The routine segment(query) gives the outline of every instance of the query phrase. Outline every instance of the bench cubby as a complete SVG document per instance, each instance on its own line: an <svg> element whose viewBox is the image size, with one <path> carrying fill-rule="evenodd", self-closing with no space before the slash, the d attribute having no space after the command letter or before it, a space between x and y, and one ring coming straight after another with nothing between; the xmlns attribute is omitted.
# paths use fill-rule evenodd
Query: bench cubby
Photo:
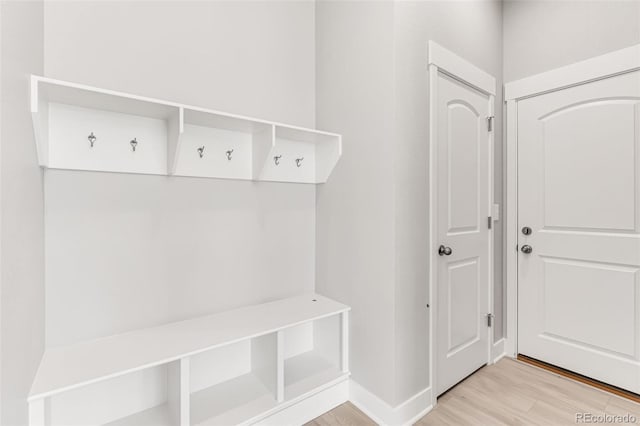
<svg viewBox="0 0 640 426"><path fill-rule="evenodd" d="M316 294L308 294L116 335L46 350L33 383L29 398L30 426L115 425L119 426L168 425L219 425L252 424L265 419L325 390L342 385L348 378L348 306Z"/></svg>

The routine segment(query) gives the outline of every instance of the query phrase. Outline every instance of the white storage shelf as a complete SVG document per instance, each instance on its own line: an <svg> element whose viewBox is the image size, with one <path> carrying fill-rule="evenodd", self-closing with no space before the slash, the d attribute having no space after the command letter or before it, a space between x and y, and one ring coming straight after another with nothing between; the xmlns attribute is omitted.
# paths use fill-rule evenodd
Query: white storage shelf
<svg viewBox="0 0 640 426"><path fill-rule="evenodd" d="M326 182L341 155L341 135L302 128L180 104L81 85L32 75L31 82L31 109L39 162L42 167L64 169L236 179L317 184Z"/></svg>
<svg viewBox="0 0 640 426"><path fill-rule="evenodd" d="M43 356L29 396L30 426L83 425L219 425L252 424L330 387L338 385L348 378L348 306L315 294L310 294L247 307L212 315L85 342L71 346L48 349ZM143 382L147 391L144 395L136 394L138 386Z"/></svg>

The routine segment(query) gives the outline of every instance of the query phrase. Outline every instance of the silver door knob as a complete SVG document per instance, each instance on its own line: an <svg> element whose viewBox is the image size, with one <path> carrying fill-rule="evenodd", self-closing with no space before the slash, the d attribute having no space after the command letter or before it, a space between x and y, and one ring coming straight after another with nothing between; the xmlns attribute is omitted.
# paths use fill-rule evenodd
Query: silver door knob
<svg viewBox="0 0 640 426"><path fill-rule="evenodd" d="M440 245L438 252L439 255L441 256L445 255L448 256L452 254L452 249L443 245Z"/></svg>
<svg viewBox="0 0 640 426"><path fill-rule="evenodd" d="M528 254L532 253L533 250L531 246L529 245L524 245L521 247L521 251L526 254Z"/></svg>

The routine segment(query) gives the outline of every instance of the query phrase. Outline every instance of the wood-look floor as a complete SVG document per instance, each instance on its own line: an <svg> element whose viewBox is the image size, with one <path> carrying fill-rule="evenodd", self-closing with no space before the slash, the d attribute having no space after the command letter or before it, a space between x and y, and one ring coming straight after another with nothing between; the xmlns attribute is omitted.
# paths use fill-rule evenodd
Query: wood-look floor
<svg viewBox="0 0 640 426"><path fill-rule="evenodd" d="M636 417L636 424L640 424L640 405L631 401L524 363L506 358L494 365L483 368L440 397L436 408L415 424L419 426L498 425L577 425L577 413L587 413L597 416L605 414L614 415L631 415ZM350 403L345 403L311 422L307 426L363 426L376 425L372 420Z"/></svg>

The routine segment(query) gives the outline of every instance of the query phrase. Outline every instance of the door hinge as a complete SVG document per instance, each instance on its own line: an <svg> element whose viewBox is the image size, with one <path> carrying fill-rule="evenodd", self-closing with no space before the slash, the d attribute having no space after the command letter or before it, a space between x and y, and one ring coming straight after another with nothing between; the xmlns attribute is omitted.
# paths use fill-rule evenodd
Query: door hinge
<svg viewBox="0 0 640 426"><path fill-rule="evenodd" d="M489 216L488 219L487 223L488 225L488 229L492 229L492 221L493 221L491 216Z"/></svg>
<svg viewBox="0 0 640 426"><path fill-rule="evenodd" d="M494 116L489 116L488 118L487 116L487 121L488 131L493 131Z"/></svg>
<svg viewBox="0 0 640 426"><path fill-rule="evenodd" d="M488 313L487 316L487 325L488 327L492 327L493 321L493 317L495 316L491 313Z"/></svg>

